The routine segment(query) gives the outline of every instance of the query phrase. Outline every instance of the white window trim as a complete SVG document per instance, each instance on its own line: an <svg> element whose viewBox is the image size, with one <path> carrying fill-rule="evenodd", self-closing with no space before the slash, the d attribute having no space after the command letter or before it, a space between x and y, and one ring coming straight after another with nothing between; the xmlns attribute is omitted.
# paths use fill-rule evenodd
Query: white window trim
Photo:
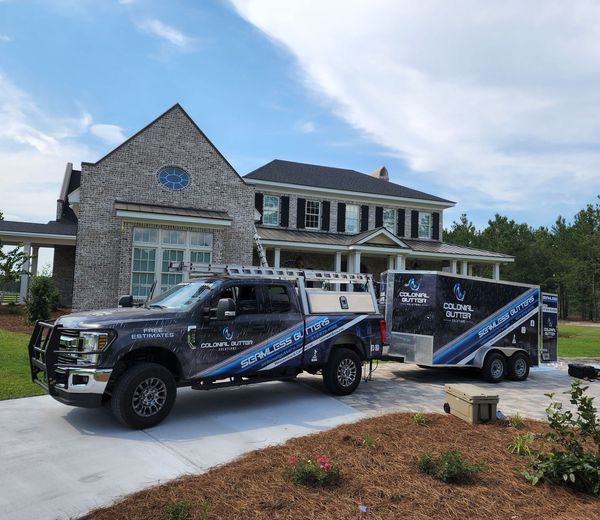
<svg viewBox="0 0 600 520"><path fill-rule="evenodd" d="M357 204L347 204L345 208L345 233L360 233L361 213L361 206ZM356 208L356 230L348 230L348 224L349 220L348 217L348 211L349 207Z"/></svg>
<svg viewBox="0 0 600 520"><path fill-rule="evenodd" d="M278 226L280 225L281 217L281 199L279 196L275 195L266 195L265 193L263 201L263 219L262 224L268 226ZM264 213L265 203L267 198L272 198L277 200L277 213L276 211L277 218L277 222L275 223L269 223L265 222L264 217Z"/></svg>
<svg viewBox="0 0 600 520"><path fill-rule="evenodd" d="M420 239L431 239L432 237L432 220L433 220L431 212L421 211L419 211L418 214L419 215L418 220L418 227L417 225L418 237ZM428 232L427 236L422 236L421 233L421 215L428 215L429 217L429 221Z"/></svg>
<svg viewBox="0 0 600 520"><path fill-rule="evenodd" d="M318 200L311 199L307 199L305 207L305 217L304 215L305 223L305 229L310 230L319 230L321 226L322 210L322 201ZM316 227L309 226L307 225L308 209L308 202L312 203L316 203L318 206L317 219L317 223ZM311 216L315 216L312 213Z"/></svg>
<svg viewBox="0 0 600 520"><path fill-rule="evenodd" d="M168 229L152 228L158 230L158 242L148 242L134 241L133 236L136 230L132 230L131 264L130 269L130 294L133 294L134 255L133 250L137 247L155 250L155 263L154 278L157 282L157 286L154 294L155 296L161 293L162 260L164 250L171 250L184 251L183 262L190 262L192 252L208 252L210 256L209 263L212 263L214 240L214 234L210 232L206 234L212 235L213 246L205 246L191 245L191 233L207 233L200 231L194 231L174 230L177 231L184 231L186 234L185 244L163 244L162 241L163 232L174 231ZM189 281L189 272L183 271L182 281ZM134 296L138 299L145 299L141 296Z"/></svg>

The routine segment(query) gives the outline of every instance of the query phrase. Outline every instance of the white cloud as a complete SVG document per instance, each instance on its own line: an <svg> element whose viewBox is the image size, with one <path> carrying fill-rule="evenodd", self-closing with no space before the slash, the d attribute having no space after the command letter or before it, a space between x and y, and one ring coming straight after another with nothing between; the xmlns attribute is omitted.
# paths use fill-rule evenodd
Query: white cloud
<svg viewBox="0 0 600 520"><path fill-rule="evenodd" d="M162 39L173 46L183 50L189 48L192 41L192 39L180 31L173 27L168 25L157 19L146 19L138 24L138 28L142 31Z"/></svg>
<svg viewBox="0 0 600 520"><path fill-rule="evenodd" d="M98 154L77 139L87 131L92 117L86 113L72 117L55 117L39 109L27 93L20 89L7 78L0 74L0 194L1 192L0 207L6 220L27 220L44 222L55 218L56 204L66 163L71 162L77 165L80 161L94 159Z"/></svg>
<svg viewBox="0 0 600 520"><path fill-rule="evenodd" d="M560 1L516 1L484 3L475 0L402 2L391 0L324 2L320 0L231 0L240 15L275 41L283 45L295 56L306 84L321 98L330 100L338 116L406 162L423 189L429 179L448 187L444 195L460 202L462 209L485 207L495 210L548 211L549 217L593 201L600 188L598 169L600 162L600 70L600 3L588 2L570 4ZM415 185L408 174L402 182Z"/></svg>
<svg viewBox="0 0 600 520"><path fill-rule="evenodd" d="M5 34L0 34L0 41L3 42L12 42L13 40L14 39L10 36Z"/></svg>
<svg viewBox="0 0 600 520"><path fill-rule="evenodd" d="M301 122L300 122L296 125L299 131L307 134L316 132L317 129L315 123L311 121L303 121Z"/></svg>
<svg viewBox="0 0 600 520"><path fill-rule="evenodd" d="M123 133L123 129L119 126L110 124L95 124L90 126L90 132L94 135L98 137L107 143L116 145L121 143L126 139Z"/></svg>

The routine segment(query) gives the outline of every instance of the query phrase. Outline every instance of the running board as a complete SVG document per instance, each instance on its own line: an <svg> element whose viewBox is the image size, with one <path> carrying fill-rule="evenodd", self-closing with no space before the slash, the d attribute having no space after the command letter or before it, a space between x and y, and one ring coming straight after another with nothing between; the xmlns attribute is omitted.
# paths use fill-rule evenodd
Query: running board
<svg viewBox="0 0 600 520"><path fill-rule="evenodd" d="M264 382L275 381L279 381L293 378L293 375L288 375L282 374L277 377L261 377L249 378L235 377L228 381L224 381L220 382L216 381L200 381L191 385L191 390L209 390L219 388L238 386L242 386Z"/></svg>

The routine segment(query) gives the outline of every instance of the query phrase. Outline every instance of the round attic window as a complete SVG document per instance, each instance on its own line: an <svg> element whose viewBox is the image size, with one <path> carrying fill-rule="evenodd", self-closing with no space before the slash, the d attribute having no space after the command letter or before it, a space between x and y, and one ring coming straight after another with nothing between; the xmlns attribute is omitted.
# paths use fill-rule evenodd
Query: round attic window
<svg viewBox="0 0 600 520"><path fill-rule="evenodd" d="M190 183L190 179L188 174L183 170L179 168L175 167L172 167L161 170L159 174L159 182L164 186L169 189L174 190L181 190L186 188Z"/></svg>

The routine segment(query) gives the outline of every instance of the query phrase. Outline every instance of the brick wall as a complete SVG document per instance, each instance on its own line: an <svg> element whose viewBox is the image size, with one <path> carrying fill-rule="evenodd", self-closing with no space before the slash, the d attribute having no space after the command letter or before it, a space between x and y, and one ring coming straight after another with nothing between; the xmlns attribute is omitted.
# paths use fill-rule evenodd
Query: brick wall
<svg viewBox="0 0 600 520"><path fill-rule="evenodd" d="M123 145L95 164L82 163L81 197L78 233L78 244L75 265L73 308L80 310L115 306L120 294L128 293L130 285L132 226L115 215L114 204L115 199L131 202L157 204L226 211L232 219L231 227L214 232L214 259L226 262L247 263L251 261L253 242L254 188L244 182L196 127L179 106L175 106ZM158 173L169 165L181 168L190 175L191 183L186 189L175 191L167 189L158 182ZM189 229L185 225L177 229Z"/></svg>
<svg viewBox="0 0 600 520"><path fill-rule="evenodd" d="M59 292L61 301L61 305L68 307L72 305L76 249L74 246L64 246L54 245L53 266L53 273L52 277L55 285Z"/></svg>

